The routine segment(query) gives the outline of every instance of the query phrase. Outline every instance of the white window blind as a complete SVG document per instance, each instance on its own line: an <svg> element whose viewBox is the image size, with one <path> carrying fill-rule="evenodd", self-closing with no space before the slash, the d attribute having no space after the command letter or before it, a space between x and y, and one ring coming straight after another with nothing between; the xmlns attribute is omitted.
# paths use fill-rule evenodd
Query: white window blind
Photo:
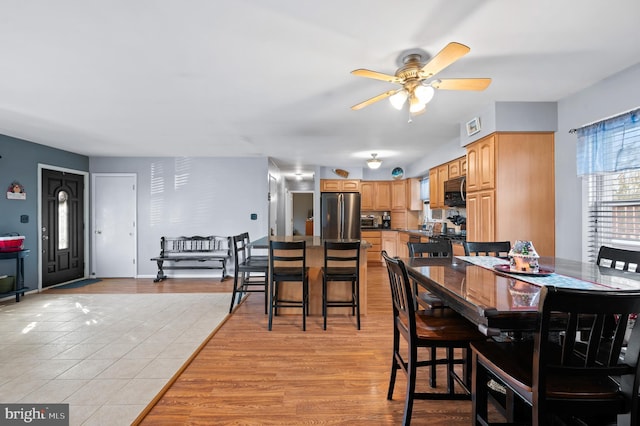
<svg viewBox="0 0 640 426"><path fill-rule="evenodd" d="M577 161L578 173L588 181L588 250L590 260L595 261L599 248L603 245L640 251L640 109L578 129Z"/></svg>
<svg viewBox="0 0 640 426"><path fill-rule="evenodd" d="M640 169L616 172L602 174L592 174L588 176L588 191L589 217L588 229L589 259L595 261L599 249L602 245L633 250L640 250Z"/></svg>

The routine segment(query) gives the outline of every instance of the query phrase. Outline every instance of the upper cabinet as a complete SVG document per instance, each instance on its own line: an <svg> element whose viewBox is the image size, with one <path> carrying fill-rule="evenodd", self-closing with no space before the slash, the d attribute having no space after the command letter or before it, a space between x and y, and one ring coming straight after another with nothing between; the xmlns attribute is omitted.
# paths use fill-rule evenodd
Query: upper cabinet
<svg viewBox="0 0 640 426"><path fill-rule="evenodd" d="M374 211L387 211L391 210L391 181L360 181L361 205L361 210L365 211L369 210Z"/></svg>
<svg viewBox="0 0 640 426"><path fill-rule="evenodd" d="M541 256L555 256L555 222L554 133L503 133L497 132L467 146L468 173L467 178L467 239L477 241L503 241L508 240L513 244L515 240L527 240L532 242Z"/></svg>
<svg viewBox="0 0 640 426"><path fill-rule="evenodd" d="M360 192L360 180L349 180L327 179L321 179L320 186L321 192Z"/></svg>
<svg viewBox="0 0 640 426"><path fill-rule="evenodd" d="M449 168L448 163L431 169L430 172L430 209L441 208L446 208L444 201L444 183L449 177Z"/></svg>
<svg viewBox="0 0 640 426"><path fill-rule="evenodd" d="M403 210L407 209L407 189L405 180L397 180L391 182L392 196L392 210Z"/></svg>
<svg viewBox="0 0 640 426"><path fill-rule="evenodd" d="M467 146L467 161L468 169L466 187L468 192L492 189L495 187L495 135L491 135Z"/></svg>

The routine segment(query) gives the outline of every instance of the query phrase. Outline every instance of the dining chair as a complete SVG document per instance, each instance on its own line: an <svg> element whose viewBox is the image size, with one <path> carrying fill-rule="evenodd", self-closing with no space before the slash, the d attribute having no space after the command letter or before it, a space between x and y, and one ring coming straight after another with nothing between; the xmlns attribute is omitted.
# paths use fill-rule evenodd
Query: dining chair
<svg viewBox="0 0 640 426"><path fill-rule="evenodd" d="M324 240L324 265L321 269L323 281L322 299L323 305L323 329L326 330L327 324L327 309L331 307L351 307L351 316L356 316L357 329L360 330L361 326L360 319L360 300L359 296L360 286L360 255L361 241L340 242ZM338 298L330 299L328 286L333 282L350 283L350 295L348 300L344 299L338 300ZM333 284L334 287L339 284Z"/></svg>
<svg viewBox="0 0 640 426"><path fill-rule="evenodd" d="M231 313L235 305L240 303L245 293L259 292L264 293L265 303L265 314L267 314L268 300L268 260L249 257L248 234L244 233L232 237L232 245L234 261L234 281L230 308L228 313Z"/></svg>
<svg viewBox="0 0 640 426"><path fill-rule="evenodd" d="M638 425L638 394L640 390L640 329L635 328L624 359L620 361L620 353L630 314L640 312L640 291L614 291L579 290L542 286L538 309L539 319L533 340L512 342L480 341L471 343L473 370L472 386L473 404L472 420L475 425L487 425L488 382L490 377L512 390L514 394L528 409L527 418L515 419L535 426L552 424L556 420L573 424L616 424L616 415L627 415L631 425ZM617 321L612 335L605 326L606 319L614 315ZM587 337L586 351L578 348L584 346L576 339L579 333Z"/></svg>
<svg viewBox="0 0 640 426"><path fill-rule="evenodd" d="M463 244L465 256L489 256L506 258L511 248L511 243L508 241L475 242L474 242L464 241Z"/></svg>
<svg viewBox="0 0 640 426"><path fill-rule="evenodd" d="M387 399L392 400L397 371L402 370L407 379L403 420L403 425L410 425L414 399L453 400L470 400L469 383L470 373L464 368L462 377L454 369L454 365L464 365L469 357L469 342L487 339L471 323L451 309L435 309L416 312L414 308L414 295L405 264L400 259L389 257L386 251L381 251L387 265L391 294L394 326L393 331L393 353ZM446 365L447 381L447 392L416 392L417 368L427 366L433 369L438 365ZM418 348L442 348L448 353L445 358L418 360ZM463 357L454 358L454 352L463 348ZM462 392L456 392L455 382L462 388ZM407 345L401 345L400 336L405 339Z"/></svg>
<svg viewBox="0 0 640 426"><path fill-rule="evenodd" d="M640 251L635 251L622 249L605 246L601 246L597 258L596 264L599 266L640 273Z"/></svg>
<svg viewBox="0 0 640 426"><path fill-rule="evenodd" d="M268 254L255 254L251 245L251 241L248 232L245 232L241 234L243 238L246 248L247 259L268 262Z"/></svg>
<svg viewBox="0 0 640 426"><path fill-rule="evenodd" d="M408 242L409 257L413 258L430 257L448 258L452 258L452 243L448 240L441 240L437 241L425 242L418 243L412 242ZM411 280L413 290L416 309L422 308L426 309L445 308L446 306L440 298L427 291L419 291L419 286L415 280ZM437 381L436 368L432 367L429 374L430 386L437 387ZM436 347L430 348L431 359L436 359Z"/></svg>
<svg viewBox="0 0 640 426"><path fill-rule="evenodd" d="M272 331L272 321L274 315L279 315L279 308L298 308L302 310L302 330L306 331L306 317L308 312L309 292L309 269L306 265L306 241L270 241L269 246L269 309L268 330ZM295 301L291 295L286 299L281 297L279 289L282 283L300 282L301 286L301 297Z"/></svg>

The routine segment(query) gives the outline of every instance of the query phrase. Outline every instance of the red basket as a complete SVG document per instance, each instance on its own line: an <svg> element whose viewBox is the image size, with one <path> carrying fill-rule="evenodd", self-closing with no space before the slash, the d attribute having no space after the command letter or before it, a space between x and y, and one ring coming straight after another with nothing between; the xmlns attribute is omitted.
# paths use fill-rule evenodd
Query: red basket
<svg viewBox="0 0 640 426"><path fill-rule="evenodd" d="M24 246L24 242L25 236L5 236L0 238L0 252L13 252L22 250Z"/></svg>

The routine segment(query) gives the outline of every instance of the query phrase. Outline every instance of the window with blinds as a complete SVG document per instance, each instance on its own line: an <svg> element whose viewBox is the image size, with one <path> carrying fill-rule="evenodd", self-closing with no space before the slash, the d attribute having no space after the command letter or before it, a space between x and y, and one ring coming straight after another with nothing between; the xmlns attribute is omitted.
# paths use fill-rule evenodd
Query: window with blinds
<svg viewBox="0 0 640 426"><path fill-rule="evenodd" d="M586 179L588 184L588 254L590 260L595 261L600 246L605 245L613 247L640 251L640 109L578 129L578 173Z"/></svg>
<svg viewBox="0 0 640 426"><path fill-rule="evenodd" d="M589 256L590 260L595 261L599 248L603 245L634 250L640 250L640 169L588 175L588 220Z"/></svg>

